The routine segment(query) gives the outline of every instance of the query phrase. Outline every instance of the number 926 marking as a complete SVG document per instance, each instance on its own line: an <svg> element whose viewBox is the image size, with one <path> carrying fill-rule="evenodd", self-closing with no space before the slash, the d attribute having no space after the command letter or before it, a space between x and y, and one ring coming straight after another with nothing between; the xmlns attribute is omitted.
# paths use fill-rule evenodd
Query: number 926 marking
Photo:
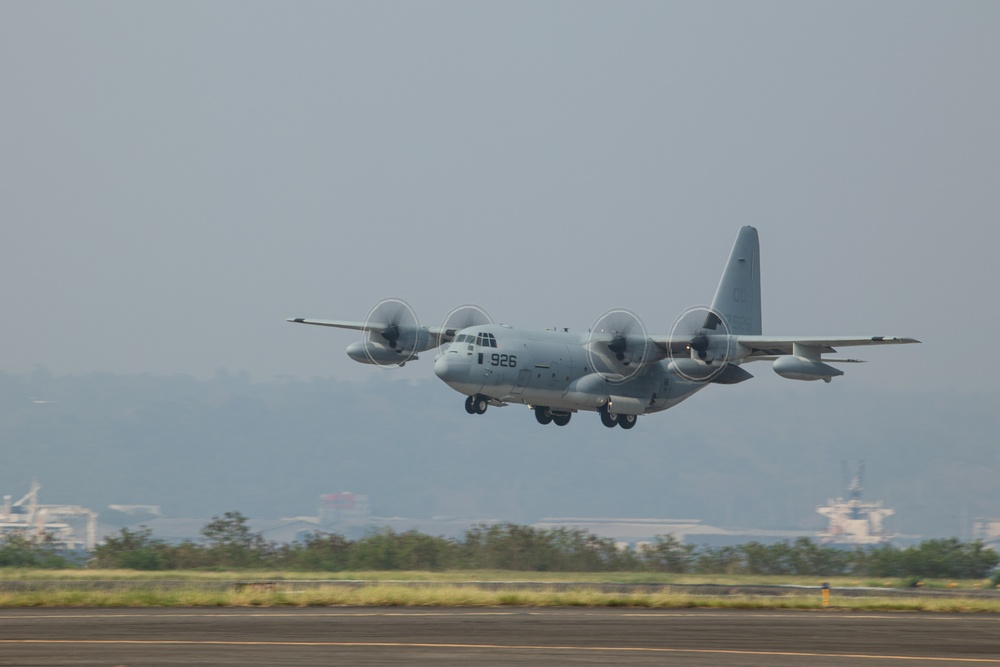
<svg viewBox="0 0 1000 667"><path fill-rule="evenodd" d="M490 361L492 366L497 366L513 368L516 367L516 355L512 355L493 353L491 356Z"/></svg>

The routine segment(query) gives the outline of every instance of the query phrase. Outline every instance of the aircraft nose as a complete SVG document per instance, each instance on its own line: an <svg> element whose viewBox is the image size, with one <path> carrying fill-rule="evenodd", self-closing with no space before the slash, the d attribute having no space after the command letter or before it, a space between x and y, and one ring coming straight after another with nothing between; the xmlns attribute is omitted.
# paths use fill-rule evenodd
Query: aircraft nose
<svg viewBox="0 0 1000 667"><path fill-rule="evenodd" d="M442 380L446 382L452 382L461 380L460 374L462 370L467 370L466 365L461 363L458 355L446 352L442 354L435 360L434 369L435 374Z"/></svg>
<svg viewBox="0 0 1000 667"><path fill-rule="evenodd" d="M449 366L448 353L443 353L435 360L434 367L434 372L441 380L446 380L449 372Z"/></svg>

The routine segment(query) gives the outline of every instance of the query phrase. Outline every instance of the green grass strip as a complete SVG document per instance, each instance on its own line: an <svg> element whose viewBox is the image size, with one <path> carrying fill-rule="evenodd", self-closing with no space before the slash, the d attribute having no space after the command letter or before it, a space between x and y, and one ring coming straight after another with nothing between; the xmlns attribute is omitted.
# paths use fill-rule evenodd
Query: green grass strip
<svg viewBox="0 0 1000 667"><path fill-rule="evenodd" d="M489 590L446 584L417 587L386 583L358 587L324 586L296 590L291 587L254 586L219 590L206 590L196 584L161 590L138 582L135 586L109 590L61 590L0 592L0 607L314 607L339 606L416 607L615 607L665 609L701 608L760 609L823 609L819 592L796 592L785 595L754 596L750 595L708 596L664 592L642 593L610 593L586 589L556 590L537 585L501 590ZM1000 600L977 598L891 597L838 597L834 591L829 610L965 612L1000 613Z"/></svg>
<svg viewBox="0 0 1000 667"><path fill-rule="evenodd" d="M776 585L817 586L826 581L834 588L864 587L894 589L905 588L913 582L911 578L879 578L755 575L704 575L640 572L551 572L488 570L452 570L439 572L417 571L367 571L309 572L245 570L227 571L194 571L184 570L150 571L95 569L52 570L17 568L0 568L0 581L174 581L208 582L329 580L334 581L354 580L365 581L421 581L441 583L476 582L611 583L661 585L671 584L680 585L713 584L733 586ZM989 579L964 580L928 579L922 582L922 588L931 589L978 590L992 588Z"/></svg>

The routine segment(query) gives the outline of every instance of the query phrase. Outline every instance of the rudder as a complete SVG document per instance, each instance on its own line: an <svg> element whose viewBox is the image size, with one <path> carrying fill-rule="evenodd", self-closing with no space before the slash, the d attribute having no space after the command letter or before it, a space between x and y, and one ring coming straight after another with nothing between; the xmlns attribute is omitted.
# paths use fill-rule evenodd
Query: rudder
<svg viewBox="0 0 1000 667"><path fill-rule="evenodd" d="M725 318L730 333L744 335L762 335L759 238L757 231L753 226L745 226L740 229L716 292L712 304L712 310ZM717 329L718 323L714 315L710 315L705 328Z"/></svg>

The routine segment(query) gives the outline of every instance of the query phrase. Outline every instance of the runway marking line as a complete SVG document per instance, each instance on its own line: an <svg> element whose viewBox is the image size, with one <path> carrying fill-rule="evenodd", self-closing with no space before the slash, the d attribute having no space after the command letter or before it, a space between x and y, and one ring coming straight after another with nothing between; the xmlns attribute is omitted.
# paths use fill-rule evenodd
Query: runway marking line
<svg viewBox="0 0 1000 667"><path fill-rule="evenodd" d="M867 654L766 651L730 649L707 649L660 647L545 646L535 645L471 644L390 642L298 642L284 641L162 640L52 640L30 639L0 639L0 645L23 644L128 645L153 646L244 646L248 647L271 646L301 647L362 648L403 648L521 650L542 651L570 651L640 653L724 654L731 655L854 659L861 660L883 660L972 663L983 664L1000 664L1000 659L978 658L883 655Z"/></svg>

